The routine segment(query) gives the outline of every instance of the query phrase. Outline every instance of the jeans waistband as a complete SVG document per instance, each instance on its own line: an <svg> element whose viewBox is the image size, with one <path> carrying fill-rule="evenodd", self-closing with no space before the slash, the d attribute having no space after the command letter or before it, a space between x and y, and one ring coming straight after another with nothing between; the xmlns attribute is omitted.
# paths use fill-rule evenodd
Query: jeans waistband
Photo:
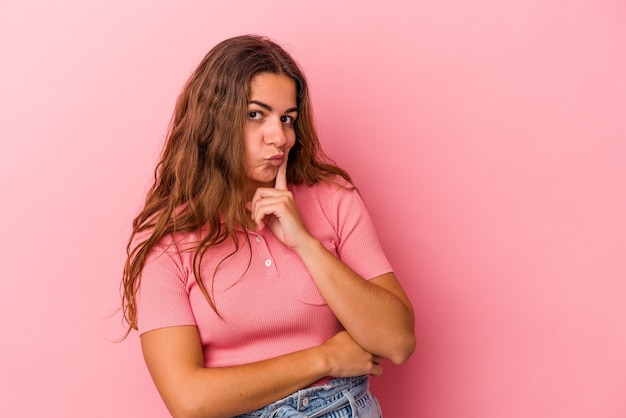
<svg viewBox="0 0 626 418"><path fill-rule="evenodd" d="M317 417L329 413L348 404L354 408L356 404L355 399L359 399L369 391L369 383L367 375L358 377L342 378L335 379L323 385L306 388L298 391L284 398L256 411L238 416L244 418L272 418L276 416L282 416L279 412L286 409L292 410L295 414L288 416ZM303 414L297 414L299 412Z"/></svg>

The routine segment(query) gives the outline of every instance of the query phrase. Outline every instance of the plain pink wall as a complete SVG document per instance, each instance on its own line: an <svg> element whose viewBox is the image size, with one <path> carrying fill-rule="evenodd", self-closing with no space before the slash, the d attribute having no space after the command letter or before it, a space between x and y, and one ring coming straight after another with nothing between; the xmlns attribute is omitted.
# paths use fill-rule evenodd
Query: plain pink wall
<svg viewBox="0 0 626 418"><path fill-rule="evenodd" d="M623 418L626 414L626 36L626 3L594 0L516 1L460 0L380 2L358 0L309 2L253 1L1 1L0 6L0 175L2 241L0 295L0 417L168 417L146 371L135 333L121 345L110 342L122 334L117 308L119 283L129 225L146 191L175 99L187 76L210 47L226 37L249 32L270 35L291 50L310 77L318 122L327 151L352 173L368 204L387 252L416 307L418 346L414 357L402 368L390 366L373 384L388 418L520 417Z"/></svg>

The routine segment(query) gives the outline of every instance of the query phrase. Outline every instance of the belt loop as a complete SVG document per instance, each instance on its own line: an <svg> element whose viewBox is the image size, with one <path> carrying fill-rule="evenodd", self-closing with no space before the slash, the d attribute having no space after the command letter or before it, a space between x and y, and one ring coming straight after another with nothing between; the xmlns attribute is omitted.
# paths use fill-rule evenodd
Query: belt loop
<svg viewBox="0 0 626 418"><path fill-rule="evenodd" d="M348 399L352 412L352 418L358 418L357 411L356 406L357 408L356 402L354 398L347 389L342 392L347 399Z"/></svg>

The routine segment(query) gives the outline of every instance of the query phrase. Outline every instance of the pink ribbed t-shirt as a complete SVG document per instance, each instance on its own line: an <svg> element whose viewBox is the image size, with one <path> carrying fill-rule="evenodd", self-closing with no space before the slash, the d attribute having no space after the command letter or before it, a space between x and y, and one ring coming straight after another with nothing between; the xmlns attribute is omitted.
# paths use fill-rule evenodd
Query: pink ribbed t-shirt
<svg viewBox="0 0 626 418"><path fill-rule="evenodd" d="M184 325L196 325L203 345L205 365L209 367L233 366L265 359L320 345L343 328L325 302L300 258L277 239L266 227L261 233L238 230L241 247L233 256L225 259L235 248L232 240L210 248L204 257L202 267L202 277L222 318L214 312L197 285L192 266L194 244L200 240L202 232L167 235L152 251L144 267L138 295L138 327L140 333L160 328ZM320 182L312 186L289 186L307 229L331 252L366 280L392 271L382 250L368 213L361 198L356 190ZM246 244L244 234L248 234L252 248Z"/></svg>

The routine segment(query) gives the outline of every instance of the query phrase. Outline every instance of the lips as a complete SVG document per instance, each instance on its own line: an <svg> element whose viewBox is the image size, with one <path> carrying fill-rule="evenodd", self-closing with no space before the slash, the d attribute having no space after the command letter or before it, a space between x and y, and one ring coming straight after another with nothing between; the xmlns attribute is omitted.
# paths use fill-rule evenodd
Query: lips
<svg viewBox="0 0 626 418"><path fill-rule="evenodd" d="M277 154L267 158L266 160L273 164L279 165L282 163L284 156L284 154Z"/></svg>

